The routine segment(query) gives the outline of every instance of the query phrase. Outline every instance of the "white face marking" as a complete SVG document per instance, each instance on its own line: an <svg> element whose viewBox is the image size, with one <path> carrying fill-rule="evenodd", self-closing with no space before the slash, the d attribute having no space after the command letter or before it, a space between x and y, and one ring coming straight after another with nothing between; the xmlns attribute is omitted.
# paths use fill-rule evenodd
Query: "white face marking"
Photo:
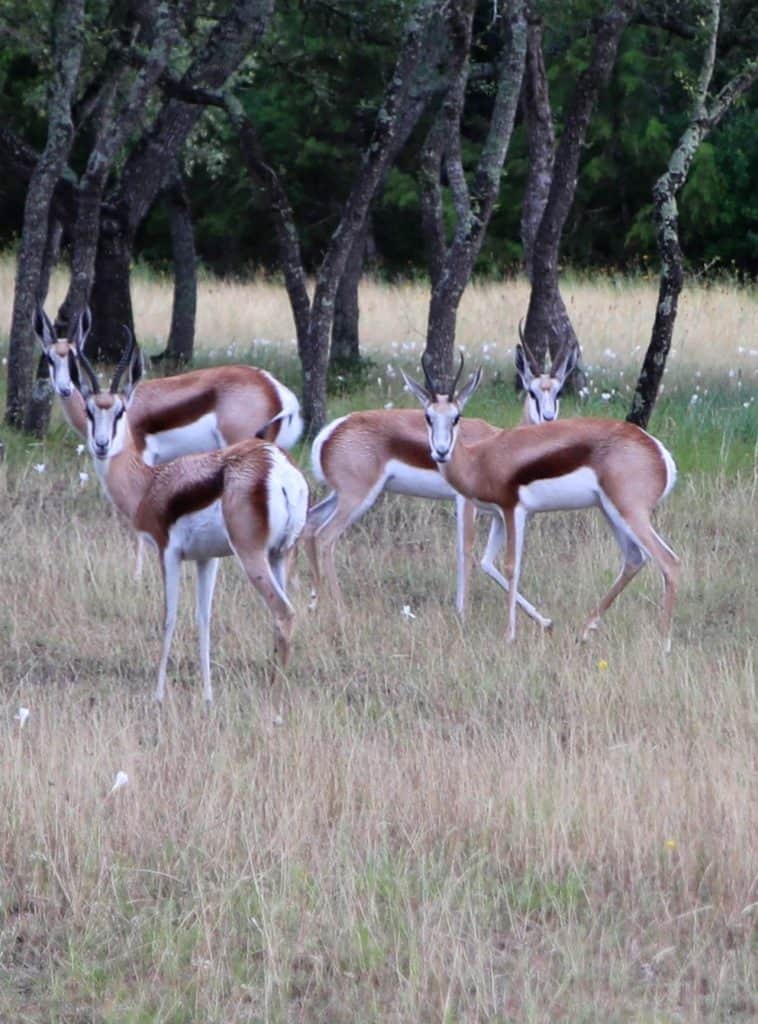
<svg viewBox="0 0 758 1024"><path fill-rule="evenodd" d="M532 380L527 393L529 400L529 418L531 423L538 424L544 422L551 422L558 418L560 382L554 378L545 375L541 376Z"/></svg>
<svg viewBox="0 0 758 1024"><path fill-rule="evenodd" d="M87 422L87 441L90 452L97 462L114 457L123 449L126 424L126 408L121 396L115 395L111 405L104 408L97 404L93 395L86 398Z"/></svg>
<svg viewBox="0 0 758 1024"><path fill-rule="evenodd" d="M434 402L426 407L425 413L428 430L431 458L440 465L450 461L457 436L457 429L460 418L460 411L457 403L438 396Z"/></svg>

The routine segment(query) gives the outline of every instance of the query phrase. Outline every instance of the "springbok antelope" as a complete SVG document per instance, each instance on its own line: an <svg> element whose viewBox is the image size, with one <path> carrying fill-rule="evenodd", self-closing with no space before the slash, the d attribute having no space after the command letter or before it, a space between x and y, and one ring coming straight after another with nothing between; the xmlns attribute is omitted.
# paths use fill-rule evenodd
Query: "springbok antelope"
<svg viewBox="0 0 758 1024"><path fill-rule="evenodd" d="M303 427L298 400L294 393L265 370L243 365L229 365L189 371L169 378L142 381L131 396L127 413L135 446L147 464L156 465L184 454L213 450L256 436L266 426L266 439L290 449L299 439ZM79 379L76 357L83 352L92 321L87 308L78 318L68 339L58 339L54 327L42 309L38 306L34 318L34 330L48 362L51 383L59 397L66 419L83 439L87 434L85 403L78 388Z"/></svg>
<svg viewBox="0 0 758 1024"><path fill-rule="evenodd" d="M234 554L272 614L274 626L274 652L283 668L288 659L294 612L286 593L287 569L296 541L305 524L308 499L307 482L286 453L272 443L252 438L216 451L182 456L156 467L146 465L125 411L142 366L132 335L107 392L101 391L94 371L81 349L78 356L84 375L79 384L87 416L87 443L106 494L132 525L158 552L164 583L165 612L164 635L155 696L160 703L164 699L168 658L176 620L182 561L197 562L197 616L204 699L210 704L213 698L210 670L210 612L219 558ZM123 389L118 387L127 368L131 373Z"/></svg>
<svg viewBox="0 0 758 1024"><path fill-rule="evenodd" d="M334 560L335 546L341 535L369 509L384 490L412 496L456 501L456 609L464 617L471 566L474 537L475 506L461 497L446 483L429 454L426 425L420 410L373 410L348 414L326 425L313 441L311 461L316 479L332 488L328 496L310 509L304 538L314 582L313 604L317 600L321 579L321 557L333 601L341 601ZM560 392L576 361L576 353L565 350L555 360L549 373L539 374L521 334L521 345L516 346L515 363L526 394L522 418L523 423L537 423L557 418ZM493 525L481 566L488 575L507 591L508 583L494 565L493 550L497 551ZM467 420L462 426L467 443L474 443L498 432L483 420ZM519 595L516 601L545 628L551 623Z"/></svg>
<svg viewBox="0 0 758 1024"><path fill-rule="evenodd" d="M576 365L579 353L578 349L565 344L553 360L549 370L542 370L526 344L521 324L519 324L520 343L515 348L515 366L526 396L522 420L523 425L555 421L558 417L560 396L566 382Z"/></svg>
<svg viewBox="0 0 758 1024"><path fill-rule="evenodd" d="M634 424L589 418L497 431L477 443L468 441L460 419L464 406L481 382L481 367L473 373L458 394L454 392L463 367L462 355L458 373L448 395L438 394L423 362L427 388L404 375L407 385L424 406L430 454L444 479L459 493L496 516L498 549L507 536L506 573L510 583L508 640L515 639L515 597L519 583L526 523L531 513L598 506L610 524L623 555L623 565L617 580L589 617L582 632L583 640L597 627L602 615L650 557L654 560L663 575L665 589L662 622L666 651L670 650L670 631L679 573L679 560L651 526L651 513L675 484L676 468L673 458L660 442Z"/></svg>

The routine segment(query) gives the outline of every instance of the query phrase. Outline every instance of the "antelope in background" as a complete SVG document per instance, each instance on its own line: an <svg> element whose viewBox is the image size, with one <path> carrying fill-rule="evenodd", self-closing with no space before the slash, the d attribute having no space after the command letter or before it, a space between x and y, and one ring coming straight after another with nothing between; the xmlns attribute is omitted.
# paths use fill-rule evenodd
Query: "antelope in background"
<svg viewBox="0 0 758 1024"><path fill-rule="evenodd" d="M194 370L166 378L142 381L130 398L128 416L134 441L146 464L156 465L184 454L213 450L256 436L265 426L268 439L289 450L299 439L303 426L297 396L267 371L245 365L229 365ZM34 319L34 329L48 363L51 383L59 397L65 417L82 439L87 437L85 402L78 388L79 380L76 357L83 352L91 324L90 312L86 308L78 318L68 339L58 339L54 327L42 308L38 306Z"/></svg>
<svg viewBox="0 0 758 1024"><path fill-rule="evenodd" d="M318 481L331 487L331 493L309 511L304 543L314 578L312 607L316 603L321 582L321 558L333 601L341 602L334 557L337 540L371 507L383 491L419 497L456 501L456 607L459 615L464 618L474 542L475 507L446 483L429 454L425 420L421 411L392 409L355 412L331 422L315 437L311 457L313 471ZM522 422L537 423L557 418L560 393L577 360L577 350L563 349L548 373L540 373L521 336L522 344L516 346L515 365L526 393ZM493 563L497 549L494 523L480 567L506 591L509 585ZM496 428L481 420L467 420L462 428L468 444L498 433ZM518 594L517 603L544 628L551 623Z"/></svg>
<svg viewBox="0 0 758 1024"><path fill-rule="evenodd" d="M197 616L204 699L209 705L213 696L210 671L210 614L219 558L234 554L274 618L274 656L284 668L289 654L294 612L286 593L287 569L297 539L305 524L309 491L305 480L288 455L274 444L257 439L245 440L220 450L182 456L156 467L146 465L126 410L140 376L142 363L132 335L107 392L101 391L93 368L80 348L79 361L85 376L78 382L86 410L88 447L106 494L141 537L145 538L158 552L164 584L165 617L163 642L155 698L160 702L164 699L168 658L176 622L182 561L194 561L197 566ZM130 372L124 388L119 387L126 370Z"/></svg>
<svg viewBox="0 0 758 1024"><path fill-rule="evenodd" d="M458 374L448 395L437 393L422 359L427 388L404 375L407 385L423 405L427 424L429 452L443 477L458 493L495 515L498 550L507 538L506 573L510 583L508 640L515 640L515 612L526 526L531 513L598 506L609 523L622 552L623 564L618 578L585 623L581 638L585 640L596 627L605 611L651 557L662 573L665 588L662 621L666 652L671 648L670 632L679 574L679 559L651 526L651 513L675 484L676 468L673 458L660 442L635 425L624 422L588 418L496 431L479 442L468 441L460 417L466 403L482 382L480 367L456 395L455 389L463 367L462 355Z"/></svg>

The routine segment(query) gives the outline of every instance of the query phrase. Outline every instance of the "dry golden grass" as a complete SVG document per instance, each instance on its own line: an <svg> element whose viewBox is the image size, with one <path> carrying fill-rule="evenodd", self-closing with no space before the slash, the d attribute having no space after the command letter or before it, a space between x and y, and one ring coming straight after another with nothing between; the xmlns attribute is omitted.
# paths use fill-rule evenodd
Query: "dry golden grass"
<svg viewBox="0 0 758 1024"><path fill-rule="evenodd" d="M386 499L347 535L337 553L349 614L340 628L325 607L307 614L309 581L302 557L291 593L299 611L291 670L275 693L264 685L270 641L264 610L230 559L220 573L212 627L216 708L202 710L189 569L165 710L150 703L160 643L160 582L153 562L140 583L132 578L135 544L102 500L86 457L74 455L76 439L57 428L44 447L12 441L0 473L0 695L0 1021L67 1024L294 1022L680 1022L753 1020L758 1013L755 623L755 406L726 370L743 362L746 386L756 366L747 331L753 296L715 288L693 291L683 304L684 356L722 382L691 406L692 374L675 375L682 395L659 412L660 433L681 464L682 479L656 520L685 567L670 658L663 657L657 630L660 581L648 567L623 595L590 645L575 643L582 617L615 576L618 554L602 522L591 513L537 517L530 529L522 589L557 624L549 637L521 618L516 645L503 643L506 614L502 593L477 573L469 623L462 629L453 612L452 508L418 501ZM625 361L647 333L654 294L650 284L569 285L567 292L590 358ZM236 339L291 337L280 287L259 283L249 286L204 283L200 303L200 344L221 354ZM367 343L387 361L421 339L424 289L369 286L363 292ZM462 311L463 340L473 348L513 332L527 297L519 283L473 288ZM162 334L170 309L165 287L139 279L135 301L141 335ZM491 387L481 407L513 422L519 411L508 386ZM109 795L117 770L129 773L129 785ZM378 403L391 393L384 385L359 400ZM32 711L23 729L13 717L20 705ZM508 366L501 347L495 368Z"/></svg>
<svg viewBox="0 0 758 1024"><path fill-rule="evenodd" d="M568 278L562 289L588 363L614 361L637 366L649 339L657 295L656 280L597 278L590 281ZM725 282L707 286L687 285L681 299L671 366L682 364L709 369L754 367L748 350L755 347L755 326L758 304L754 290L739 289ZM197 351L214 350L220 357L247 349L256 337L283 345L289 350L296 334L283 285L261 279L243 283L206 278L200 281L198 298ZM389 353L404 343L419 353L425 336L429 286L424 283L390 285L371 280L364 282L360 292L362 344L369 353ZM518 338L518 322L527 314L528 286L524 279L499 283L475 283L465 291L458 319L458 341L470 354L480 354L484 345L490 346L485 354L505 360ZM133 298L138 336L154 351L163 347L170 322L171 293L164 280L138 272L134 278ZM8 259L0 260L0 325L9 325L13 292L13 265ZM48 307L53 310L67 289L64 273L54 276Z"/></svg>

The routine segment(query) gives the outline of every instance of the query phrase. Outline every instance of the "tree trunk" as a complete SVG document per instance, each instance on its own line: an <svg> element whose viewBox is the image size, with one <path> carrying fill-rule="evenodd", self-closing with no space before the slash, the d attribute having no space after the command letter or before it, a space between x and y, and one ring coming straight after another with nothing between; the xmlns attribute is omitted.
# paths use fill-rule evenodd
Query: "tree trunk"
<svg viewBox="0 0 758 1024"><path fill-rule="evenodd" d="M555 135L542 47L542 27L540 21L530 13L527 35L527 52L522 97L528 144L529 165L522 206L521 233L524 255L524 266L527 277L531 282L533 275L533 250L536 237L548 197L552 179L555 150Z"/></svg>
<svg viewBox="0 0 758 1024"><path fill-rule="evenodd" d="M6 422L11 426L22 428L32 389L32 372L34 344L32 333L32 317L38 295L49 226L50 211L55 186L65 166L73 139L71 104L82 57L84 6L83 0L62 0L55 9L54 42L54 69L48 108L48 131L45 147L32 175L26 197L21 243L17 260L14 301L9 348Z"/></svg>
<svg viewBox="0 0 758 1024"><path fill-rule="evenodd" d="M171 327L167 347L164 353L154 359L165 360L171 368L178 368L190 362L193 356L197 294L197 260L195 246L194 230L188 196L180 169L177 167L175 175L166 193L171 237L174 284Z"/></svg>
<svg viewBox="0 0 758 1024"><path fill-rule="evenodd" d="M428 371L439 388L451 379L458 306L482 244L499 189L503 165L510 141L521 88L525 60L527 31L524 0L514 0L503 18L503 28L507 27L510 37L503 45L503 51L497 69L496 93L488 132L469 191L463 171L460 152L460 123L468 74L468 54L473 6L455 13L452 28L454 50L459 53L459 69L452 83L450 95L443 106L450 142L446 148L446 166L456 211L456 228L430 299L425 357L428 361Z"/></svg>
<svg viewBox="0 0 758 1024"><path fill-rule="evenodd" d="M87 352L90 360L117 361L123 350L125 342L124 326L133 332L134 326L130 287L131 248L122 224L114 217L105 215L101 223L95 268L95 283L91 294L92 326L87 345Z"/></svg>
<svg viewBox="0 0 758 1024"><path fill-rule="evenodd" d="M46 356L41 354L38 360L36 373L29 401L25 412L23 428L24 432L37 437L44 437L48 429L54 394L50 381L49 366ZM63 229L60 221L53 217L50 222L39 282L37 300L43 305L48 292L52 272L59 259Z"/></svg>
<svg viewBox="0 0 758 1024"><path fill-rule="evenodd" d="M342 275L335 298L334 316L330 354L330 366L333 370L354 369L359 366L361 360L359 334L359 285L363 273L370 219L367 217L363 228L356 239Z"/></svg>
<svg viewBox="0 0 758 1024"><path fill-rule="evenodd" d="M538 364L543 365L548 350L555 359L565 346L579 348L579 343L560 295L558 262L562 233L575 196L579 161L591 115L600 90L608 81L615 61L620 37L634 10L636 0L615 0L613 7L600 21L589 65L581 75L567 109L563 131L555 157L548 196L534 241L532 253L532 287L525 328L525 343Z"/></svg>
<svg viewBox="0 0 758 1024"><path fill-rule="evenodd" d="M715 61L720 9L720 0L711 0L706 52L700 74L695 104L689 124L670 158L666 172L656 182L653 193L657 243L661 260L661 268L658 301L649 345L637 383L627 420L642 427L647 427L658 393L672 341L680 294L683 286L683 257L678 234L678 211L676 197L686 180L689 169L700 144L738 98L744 94L758 78L758 59L753 59L721 89L708 110L706 103Z"/></svg>

